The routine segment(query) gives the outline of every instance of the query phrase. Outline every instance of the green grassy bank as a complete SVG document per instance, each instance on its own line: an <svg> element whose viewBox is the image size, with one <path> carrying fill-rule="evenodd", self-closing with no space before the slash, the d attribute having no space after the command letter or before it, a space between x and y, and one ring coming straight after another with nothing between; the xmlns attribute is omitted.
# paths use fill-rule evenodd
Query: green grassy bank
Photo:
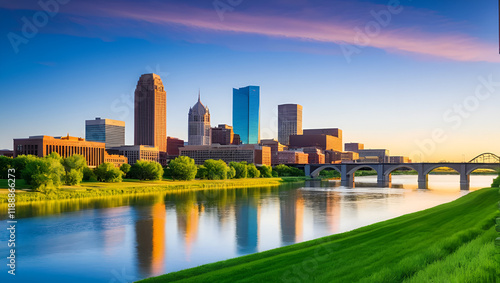
<svg viewBox="0 0 500 283"><path fill-rule="evenodd" d="M496 282L500 277L499 264L494 243L497 234L494 227L495 219L499 214L497 204L499 196L498 189L488 188L473 192L452 202L429 209L371 225L348 232L276 249L168 274L158 277L147 279L141 282L272 282Z"/></svg>
<svg viewBox="0 0 500 283"><path fill-rule="evenodd" d="M28 187L23 180L17 180L16 185L16 203L21 204L36 201L59 200L65 200L85 198L97 198L115 196L122 196L180 190L190 190L242 188L273 186L278 186L284 182L295 181L299 180L284 178L258 178L254 179L209 180L177 181L166 180L160 181L143 181L126 179L120 183L83 182L80 186L64 186L60 189L52 193L47 194L36 192L22 191ZM8 201L7 180L0 180L0 204L6 204Z"/></svg>

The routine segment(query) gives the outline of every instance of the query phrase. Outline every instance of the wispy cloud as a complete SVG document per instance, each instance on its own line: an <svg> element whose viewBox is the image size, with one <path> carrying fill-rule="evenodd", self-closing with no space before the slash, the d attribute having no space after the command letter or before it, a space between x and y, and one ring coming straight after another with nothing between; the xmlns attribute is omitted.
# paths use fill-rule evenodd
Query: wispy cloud
<svg viewBox="0 0 500 283"><path fill-rule="evenodd" d="M363 28L368 19L360 14L360 10L368 12L364 13L369 16L369 9L379 9L384 7L377 5L367 8L366 3L338 2L348 6L350 13L345 13L345 7L337 6L330 10L317 6L310 6L307 2L301 3L308 9L280 12L279 8L268 9L260 3L260 9L239 7L230 13L225 13L224 22L220 20L214 9L206 5L196 7L181 3L165 2L156 2L146 3L115 1L95 3L91 1L73 2L62 12L71 14L76 23L79 16L85 19L90 17L107 18L102 24L103 28L116 31L125 23L127 36L141 36L135 25L147 24L158 27L154 30L158 33L168 33L171 29L180 28L192 30L202 30L214 33L241 35L248 34L305 41L341 44L357 44L354 27ZM424 31L416 21L412 24L398 25L394 23L383 29L379 35L370 39L368 46L384 50L388 52L460 61L475 61L500 62L500 57L497 53L498 49L496 45L484 42L477 38L460 32L452 29L453 23L444 20L445 31ZM424 17L422 11L406 8L399 17ZM3 8L26 8L9 1ZM98 27L101 22L97 19L85 21ZM363 4L365 9L358 9ZM444 21L441 17L437 21ZM427 19L421 19L423 23Z"/></svg>

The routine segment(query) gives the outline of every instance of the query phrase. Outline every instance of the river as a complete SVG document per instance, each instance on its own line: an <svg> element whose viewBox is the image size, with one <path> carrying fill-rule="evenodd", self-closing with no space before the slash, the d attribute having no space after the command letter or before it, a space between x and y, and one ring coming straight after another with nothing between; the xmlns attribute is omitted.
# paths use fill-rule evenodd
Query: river
<svg viewBox="0 0 500 283"><path fill-rule="evenodd" d="M128 282L274 248L346 231L380 221L428 208L451 201L467 193L459 190L459 175L430 175L429 180L429 190L417 190L417 176L393 176L393 186L389 188L376 188L376 177L356 177L356 188L343 188L336 181L324 182L309 182L305 185L287 184L271 188L213 190L184 192L131 197L121 197L92 200L57 201L20 206L16 228L16 276L7 274L8 236L6 215L1 216L0 250L2 270L0 282ZM494 176L471 176L471 190L489 186Z"/></svg>

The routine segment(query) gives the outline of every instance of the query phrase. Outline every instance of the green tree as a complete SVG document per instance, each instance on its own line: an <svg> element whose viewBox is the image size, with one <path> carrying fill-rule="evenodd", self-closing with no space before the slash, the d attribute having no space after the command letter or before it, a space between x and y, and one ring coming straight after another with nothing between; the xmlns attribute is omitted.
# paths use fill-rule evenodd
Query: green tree
<svg viewBox="0 0 500 283"><path fill-rule="evenodd" d="M98 181L103 182L122 182L123 173L120 169L115 167L114 164L110 163L101 163L95 170L95 174L97 178Z"/></svg>
<svg viewBox="0 0 500 283"><path fill-rule="evenodd" d="M163 179L172 179L172 172L171 168L167 165L168 166L163 167L164 172L163 177Z"/></svg>
<svg viewBox="0 0 500 283"><path fill-rule="evenodd" d="M37 158L39 158L33 155L20 155L13 159L12 164L12 169L13 167L16 171L16 173L15 174L17 179L19 179L23 178L23 173L22 173L26 167L27 163Z"/></svg>
<svg viewBox="0 0 500 283"><path fill-rule="evenodd" d="M169 165L172 171L172 178L175 180L192 180L195 178L198 169L195 163L194 159L191 158L186 156L180 156L170 162Z"/></svg>
<svg viewBox="0 0 500 283"><path fill-rule="evenodd" d="M247 166L247 162L230 162L229 166L234 168L235 170L235 176L234 178L238 179L242 179L247 178L248 172Z"/></svg>
<svg viewBox="0 0 500 283"><path fill-rule="evenodd" d="M227 165L224 161L220 160L216 160L210 159L209 160L205 160L204 165L207 171L207 178L210 180L223 180L227 178Z"/></svg>
<svg viewBox="0 0 500 283"><path fill-rule="evenodd" d="M235 168L230 166L228 166L227 173L227 179L233 179L235 177L236 173Z"/></svg>
<svg viewBox="0 0 500 283"><path fill-rule="evenodd" d="M198 170L195 178L202 180L207 179L208 177L208 173L207 168L203 165L199 165L198 168Z"/></svg>
<svg viewBox="0 0 500 283"><path fill-rule="evenodd" d="M272 167L270 166L264 165L257 168L260 172L260 176L264 178L269 178L273 177L272 172Z"/></svg>
<svg viewBox="0 0 500 283"><path fill-rule="evenodd" d="M83 171L72 169L69 171L65 171L64 182L67 185L74 186L80 184L83 178Z"/></svg>
<svg viewBox="0 0 500 283"><path fill-rule="evenodd" d="M0 179L8 179L8 169L12 168L13 160L12 158L4 156L0 156Z"/></svg>
<svg viewBox="0 0 500 283"><path fill-rule="evenodd" d="M305 172L304 171L294 167L289 167L290 176L294 176L299 177L305 176Z"/></svg>
<svg viewBox="0 0 500 283"><path fill-rule="evenodd" d="M120 170L124 173L124 177L125 176L129 173L131 169L131 165L130 165L126 163L125 163L120 166Z"/></svg>
<svg viewBox="0 0 500 283"><path fill-rule="evenodd" d="M248 174L248 178L259 178L260 176L260 172L256 167L254 164L248 164L247 166Z"/></svg>
<svg viewBox="0 0 500 283"><path fill-rule="evenodd" d="M287 166L283 164L279 164L273 168L273 171L276 172L279 177L283 177L290 176L290 168Z"/></svg>
<svg viewBox="0 0 500 283"><path fill-rule="evenodd" d="M65 170L65 174L64 183L67 185L76 185L80 184L83 178L83 171L87 166L86 160L84 156L76 154L62 159L57 155L52 155L52 152L48 157L58 161L59 159Z"/></svg>
<svg viewBox="0 0 500 283"><path fill-rule="evenodd" d="M47 193L59 188L62 183L61 179L64 175L65 172L63 167L59 160L52 158L39 158L33 156L32 158L28 158L26 164L25 162L25 167L22 171L22 178L25 179L26 183L32 186L35 191Z"/></svg>
<svg viewBox="0 0 500 283"><path fill-rule="evenodd" d="M163 176L164 172L163 168L158 162L150 161L139 160L132 166L128 174L132 178L143 180L161 180Z"/></svg>
<svg viewBox="0 0 500 283"><path fill-rule="evenodd" d="M56 152L51 152L50 154L45 157L52 158L58 160L62 160L61 156Z"/></svg>
<svg viewBox="0 0 500 283"><path fill-rule="evenodd" d="M85 167L83 170L83 176L82 180L85 181L95 182L97 181L97 177L94 172L94 170L88 167Z"/></svg>

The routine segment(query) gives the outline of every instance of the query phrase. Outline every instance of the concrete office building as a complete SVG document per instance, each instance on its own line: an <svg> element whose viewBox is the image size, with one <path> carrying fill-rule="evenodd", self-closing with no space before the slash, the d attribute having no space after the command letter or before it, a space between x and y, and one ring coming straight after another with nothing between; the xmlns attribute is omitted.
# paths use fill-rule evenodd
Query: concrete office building
<svg viewBox="0 0 500 283"><path fill-rule="evenodd" d="M200 99L200 95L199 93L197 103L189 110L188 117L188 145L211 145L211 135L210 114L209 109L202 104Z"/></svg>
<svg viewBox="0 0 500 283"><path fill-rule="evenodd" d="M177 138L171 137L167 137L167 154L171 156L179 156L179 148L184 147L185 141Z"/></svg>
<svg viewBox="0 0 500 283"><path fill-rule="evenodd" d="M271 161L272 165L276 165L279 164L278 156L278 152L282 151L287 149L288 148L277 141L278 140L272 139L262 139L260 143L261 146L265 146L270 147L271 151Z"/></svg>
<svg viewBox="0 0 500 283"><path fill-rule="evenodd" d="M225 124L219 124L218 127L212 128L212 144L229 145L233 144L234 138L234 134L233 127Z"/></svg>
<svg viewBox="0 0 500 283"><path fill-rule="evenodd" d="M374 162L375 163L389 163L390 161L389 154L389 150L383 149L364 149L358 151L359 155L358 163L359 162L370 163Z"/></svg>
<svg viewBox="0 0 500 283"><path fill-rule="evenodd" d="M286 151L282 151L278 152L278 163L281 164L308 164L309 155L301 151L287 150Z"/></svg>
<svg viewBox="0 0 500 283"><path fill-rule="evenodd" d="M238 89L233 89L233 121L234 133L239 135L242 143L245 144L258 144L260 140L260 86L249 86Z"/></svg>
<svg viewBox="0 0 500 283"><path fill-rule="evenodd" d="M290 135L290 143L289 147L292 148L315 147L317 147L323 150L329 150L342 151L342 139L331 135L319 134L311 134L305 135Z"/></svg>
<svg viewBox="0 0 500 283"><path fill-rule="evenodd" d="M125 144L125 122L116 120L108 119L102 119L98 117L93 120L85 120L85 137L87 141L101 142L105 143L107 149L113 147L121 146Z"/></svg>
<svg viewBox="0 0 500 283"><path fill-rule="evenodd" d="M160 162L160 152L158 148L150 146L142 145L124 145L126 146L117 147L110 149L109 152L111 154L117 154L122 155L128 158L128 163L133 166L138 160L151 161Z"/></svg>
<svg viewBox="0 0 500 283"><path fill-rule="evenodd" d="M359 150L363 150L364 148L364 144L360 143L345 143L344 148L345 151L348 152L359 152Z"/></svg>
<svg viewBox="0 0 500 283"><path fill-rule="evenodd" d="M187 156L194 159L196 164L201 165L208 159L222 160L227 163L232 162L239 162L244 161L258 165L271 165L271 150L268 146L250 145L221 145L216 144L209 146L187 146L180 149L180 156Z"/></svg>
<svg viewBox="0 0 500 283"><path fill-rule="evenodd" d="M14 157L21 155L34 155L40 157L44 157L54 152L58 153L63 158L77 154L84 156L89 167L93 168L98 166L104 162L105 154L105 144L100 142L89 142L82 138L68 136L62 137L54 137L41 135L43 136L30 136L29 138L21 139L14 139Z"/></svg>
<svg viewBox="0 0 500 283"><path fill-rule="evenodd" d="M140 78L137 84L135 92L134 127L134 144L138 146L141 145L146 145L158 148L161 152L167 152L166 106L166 93L160 76L153 74L143 74Z"/></svg>
<svg viewBox="0 0 500 283"><path fill-rule="evenodd" d="M284 104L282 105L278 105L278 140L281 144L285 145L289 145L289 135L303 135L302 122L302 114L303 106L296 104Z"/></svg>

